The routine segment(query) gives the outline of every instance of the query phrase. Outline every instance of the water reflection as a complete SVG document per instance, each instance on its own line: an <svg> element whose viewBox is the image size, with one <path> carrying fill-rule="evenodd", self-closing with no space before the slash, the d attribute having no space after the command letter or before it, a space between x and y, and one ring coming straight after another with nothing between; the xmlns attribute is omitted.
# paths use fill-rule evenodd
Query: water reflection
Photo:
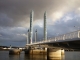
<svg viewBox="0 0 80 60"><path fill-rule="evenodd" d="M61 57L48 57L47 55L47 60L65 60L65 55L61 55Z"/></svg>
<svg viewBox="0 0 80 60"><path fill-rule="evenodd" d="M77 51L73 52L65 52L65 55L61 55L61 59L55 58L56 57L51 57L51 58L45 55L25 55L23 51L20 55L9 55L9 52L7 51L0 51L0 60L80 60L80 51L76 52Z"/></svg>
<svg viewBox="0 0 80 60"><path fill-rule="evenodd" d="M64 60L64 55L61 56L61 58L49 57L46 55L25 55L24 58L25 56L24 60Z"/></svg>
<svg viewBox="0 0 80 60"><path fill-rule="evenodd" d="M65 55L61 55L61 60L65 60Z"/></svg>
<svg viewBox="0 0 80 60"><path fill-rule="evenodd" d="M9 55L9 60L20 60L20 55Z"/></svg>
<svg viewBox="0 0 80 60"><path fill-rule="evenodd" d="M47 56L45 55L25 55L25 60L29 59L30 60L47 60Z"/></svg>

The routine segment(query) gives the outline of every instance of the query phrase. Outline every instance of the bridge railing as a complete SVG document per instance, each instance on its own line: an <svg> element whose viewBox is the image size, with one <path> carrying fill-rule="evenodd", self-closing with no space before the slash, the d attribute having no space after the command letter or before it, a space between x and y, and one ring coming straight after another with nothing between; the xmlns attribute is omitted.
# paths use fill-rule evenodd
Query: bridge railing
<svg viewBox="0 0 80 60"><path fill-rule="evenodd" d="M65 41L70 40L72 40L80 38L80 31L76 31L69 33L55 37L52 38L46 41L41 41L44 43L45 42L49 42L62 40L67 40Z"/></svg>
<svg viewBox="0 0 80 60"><path fill-rule="evenodd" d="M47 40L37 41L39 42L31 43L34 44L45 43L58 41L65 41L69 40L67 41L78 39L80 38L80 31L75 31L70 33L69 33L58 36L51 38Z"/></svg>

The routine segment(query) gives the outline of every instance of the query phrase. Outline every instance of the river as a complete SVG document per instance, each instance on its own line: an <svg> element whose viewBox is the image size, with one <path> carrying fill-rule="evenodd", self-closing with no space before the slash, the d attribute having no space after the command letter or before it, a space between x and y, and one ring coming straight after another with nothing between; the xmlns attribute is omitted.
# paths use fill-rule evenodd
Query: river
<svg viewBox="0 0 80 60"><path fill-rule="evenodd" d="M0 60L48 60L50 59L46 57L48 56L42 55L25 55L24 52L20 52L22 53L19 55L9 55L9 52L7 51L0 51ZM65 55L62 55L62 59L59 60L80 60L80 52L78 51L73 52L75 51L69 51L71 52L65 52ZM54 59L52 60L56 60L58 59Z"/></svg>

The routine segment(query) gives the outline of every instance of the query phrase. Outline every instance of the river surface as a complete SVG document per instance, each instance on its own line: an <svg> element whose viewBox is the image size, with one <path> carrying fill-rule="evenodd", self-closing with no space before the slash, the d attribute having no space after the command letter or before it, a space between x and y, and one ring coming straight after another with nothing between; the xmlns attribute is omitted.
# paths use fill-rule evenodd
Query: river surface
<svg viewBox="0 0 80 60"><path fill-rule="evenodd" d="M9 52L7 51L0 51L0 60L48 60L50 59L46 56L42 55L25 55L24 52L20 52L22 53L19 55L9 55ZM65 52L65 55L62 55L62 58L58 60L79 60L80 60L80 52L79 51L77 52L78 51L74 52L73 51L71 52ZM51 59L53 60L57 60L58 59Z"/></svg>

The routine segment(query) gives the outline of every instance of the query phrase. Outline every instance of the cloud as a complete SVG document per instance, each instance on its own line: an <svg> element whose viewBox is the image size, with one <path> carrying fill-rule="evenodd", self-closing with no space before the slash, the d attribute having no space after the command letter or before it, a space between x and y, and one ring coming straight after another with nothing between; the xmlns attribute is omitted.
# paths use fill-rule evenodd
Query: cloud
<svg viewBox="0 0 80 60"><path fill-rule="evenodd" d="M2 13L4 18L5 19L1 18L0 19L1 21L0 24L4 26L28 26L29 24L29 15L31 14L29 14L31 10L34 10L34 20L38 20L39 18L39 20L43 19L43 15L44 11L47 11L47 15L49 19L50 18L54 21L55 21L61 18L62 16L63 18L63 15L69 11L74 10L72 9L76 9L80 7L80 2L79 4L80 1L78 0L59 0L61 1L57 0L49 0L51 1L47 0L6 0L8 1L4 0L1 0L0 3L0 16L1 14L0 18L2 16ZM2 20L5 20L4 23ZM6 24L5 22L6 21Z"/></svg>
<svg viewBox="0 0 80 60"><path fill-rule="evenodd" d="M25 45L26 43L26 37L27 31L29 28L29 23L30 19L29 21L30 11L33 10L34 12L34 19L33 23L34 27L34 33L37 28L38 32L38 40L42 40L43 38L43 16L45 11L47 11L47 26L48 38L51 37L57 36L58 35L63 34L74 31L79 29L80 23L79 24L80 20L79 22L80 16L80 1L78 0L6 0L8 1L4 0L1 0L0 3L0 42L1 40L0 44L2 45L6 44L5 45L15 44L16 45L21 45L19 44Z"/></svg>
<svg viewBox="0 0 80 60"><path fill-rule="evenodd" d="M80 19L79 21L80 17L79 14L78 16L75 12L72 12L65 14L61 19L57 21L52 25L49 26L51 26L49 31L55 32L54 33L56 37L57 33L60 33L58 35L64 34L78 30L80 30Z"/></svg>
<svg viewBox="0 0 80 60"><path fill-rule="evenodd" d="M0 29L0 35L1 35L0 40L4 40L4 41L21 41L21 40L25 40L26 37L25 35L26 35L27 32L27 29L26 28L23 28L21 29L21 27L14 27L15 28L7 27L7 28L6 27L4 28L4 27L1 27L2 29ZM19 30L20 29L20 30Z"/></svg>
<svg viewBox="0 0 80 60"><path fill-rule="evenodd" d="M13 19L11 19L11 18L7 16L7 14L0 13L0 26L5 26L3 25L8 26L12 26L13 24Z"/></svg>

